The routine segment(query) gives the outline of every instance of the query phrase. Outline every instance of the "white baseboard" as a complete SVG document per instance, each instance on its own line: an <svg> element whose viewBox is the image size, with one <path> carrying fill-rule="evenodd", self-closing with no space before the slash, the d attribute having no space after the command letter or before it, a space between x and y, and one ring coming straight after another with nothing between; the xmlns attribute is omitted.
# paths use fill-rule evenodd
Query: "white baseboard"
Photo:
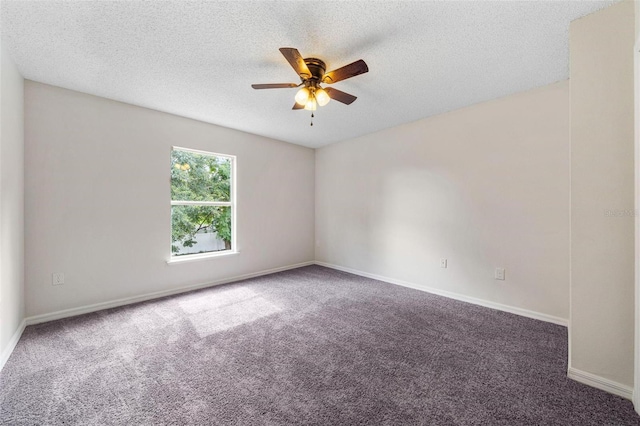
<svg viewBox="0 0 640 426"><path fill-rule="evenodd" d="M314 264L313 260L297 264L285 266L218 280L174 289L161 291L137 296L93 304L39 315L31 316L26 318L26 325L32 325L93 312L150 300L182 293L204 288L230 283L256 277L271 274Z"/></svg>
<svg viewBox="0 0 640 426"><path fill-rule="evenodd" d="M26 320L23 320L20 324L18 328L12 336L8 343L6 348L2 352L0 356L0 371L2 370L16 346L21 337L24 330L26 326Z"/></svg>
<svg viewBox="0 0 640 426"><path fill-rule="evenodd" d="M477 298L434 288L378 275L356 270L342 266L316 261L315 264L326 267L385 282L415 289L457 300L510 313L551 323L563 326L568 327L568 319L561 318L546 314L506 305Z"/></svg>
<svg viewBox="0 0 640 426"><path fill-rule="evenodd" d="M584 371L569 367L567 375L569 378L579 382L624 398L629 400L633 400L633 391L632 387L627 386L599 376Z"/></svg>

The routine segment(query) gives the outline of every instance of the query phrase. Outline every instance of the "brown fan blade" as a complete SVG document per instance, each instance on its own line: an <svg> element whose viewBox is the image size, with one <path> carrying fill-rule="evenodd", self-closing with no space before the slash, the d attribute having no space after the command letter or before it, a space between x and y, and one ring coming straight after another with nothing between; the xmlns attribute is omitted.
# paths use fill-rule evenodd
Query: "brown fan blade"
<svg viewBox="0 0 640 426"><path fill-rule="evenodd" d="M304 106L299 104L296 102L292 108L292 110L299 110L304 109Z"/></svg>
<svg viewBox="0 0 640 426"><path fill-rule="evenodd" d="M334 88L324 88L330 98L342 103L349 105L355 101L357 97L342 91L338 90Z"/></svg>
<svg viewBox="0 0 640 426"><path fill-rule="evenodd" d="M254 89L266 89L285 88L294 88L299 86L299 84L291 83L283 83L279 84L253 84L250 86Z"/></svg>
<svg viewBox="0 0 640 426"><path fill-rule="evenodd" d="M306 64L303 58L296 48L279 48L280 51L290 64L296 72L301 78L306 79L311 77L311 73Z"/></svg>
<svg viewBox="0 0 640 426"><path fill-rule="evenodd" d="M343 80L368 72L368 66L363 60L359 60L352 63L337 69L329 72L325 74L322 81L328 84L332 84L337 82Z"/></svg>

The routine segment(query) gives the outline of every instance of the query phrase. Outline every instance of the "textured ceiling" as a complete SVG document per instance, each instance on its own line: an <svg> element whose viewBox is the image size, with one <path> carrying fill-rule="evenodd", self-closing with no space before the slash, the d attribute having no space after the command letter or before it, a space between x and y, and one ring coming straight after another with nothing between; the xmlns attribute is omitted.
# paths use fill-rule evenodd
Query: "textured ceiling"
<svg viewBox="0 0 640 426"><path fill-rule="evenodd" d="M568 78L568 22L609 5L613 1L443 2L309 2L127 1L111 2L89 1L1 1L3 40L25 78L311 147L317 147ZM331 70L361 58L367 62L370 72L332 86L359 97L350 107L334 101L317 110L313 128L309 126L310 112L291 110L296 89L252 90L251 83L299 82L296 75L277 49L281 47L296 47L303 56L323 58Z"/></svg>

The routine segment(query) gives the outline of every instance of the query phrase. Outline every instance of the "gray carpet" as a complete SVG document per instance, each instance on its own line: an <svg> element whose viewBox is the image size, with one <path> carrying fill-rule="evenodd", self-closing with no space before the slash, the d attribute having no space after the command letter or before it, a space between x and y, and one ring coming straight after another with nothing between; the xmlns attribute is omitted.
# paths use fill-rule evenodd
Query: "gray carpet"
<svg viewBox="0 0 640 426"><path fill-rule="evenodd" d="M565 328L315 266L290 271L149 302L28 327L0 376L0 423L14 425L65 424L113 424L117 425L176 424L273 425L296 424L345 425L383 424L404 425L640 425L629 401L566 379L567 333Z"/></svg>

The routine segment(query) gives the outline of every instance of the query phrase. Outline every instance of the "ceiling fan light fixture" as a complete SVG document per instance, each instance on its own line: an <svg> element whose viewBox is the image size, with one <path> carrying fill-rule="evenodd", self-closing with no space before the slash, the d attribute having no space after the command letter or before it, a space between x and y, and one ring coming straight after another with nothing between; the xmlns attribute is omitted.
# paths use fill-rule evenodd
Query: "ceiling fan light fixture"
<svg viewBox="0 0 640 426"><path fill-rule="evenodd" d="M315 111L317 108L317 102L315 98L313 96L309 98L304 108L306 110Z"/></svg>
<svg viewBox="0 0 640 426"><path fill-rule="evenodd" d="M332 84L369 72L367 64L361 59L339 68L326 72L326 65L323 60L311 57L304 59L297 49L289 47L283 47L279 50L300 78L301 83L252 84L252 89L298 88L304 86L297 91L292 110L303 110L314 111L319 107L327 105L332 99L346 105L353 104L357 97L332 87L322 88L319 84Z"/></svg>
<svg viewBox="0 0 640 426"><path fill-rule="evenodd" d="M300 105L305 105L308 103L310 95L310 91L307 87L303 87L296 93L295 98L296 103Z"/></svg>
<svg viewBox="0 0 640 426"><path fill-rule="evenodd" d="M330 99L331 99L328 94L324 89L319 87L315 92L315 99L316 99L319 106L324 106L329 103Z"/></svg>

